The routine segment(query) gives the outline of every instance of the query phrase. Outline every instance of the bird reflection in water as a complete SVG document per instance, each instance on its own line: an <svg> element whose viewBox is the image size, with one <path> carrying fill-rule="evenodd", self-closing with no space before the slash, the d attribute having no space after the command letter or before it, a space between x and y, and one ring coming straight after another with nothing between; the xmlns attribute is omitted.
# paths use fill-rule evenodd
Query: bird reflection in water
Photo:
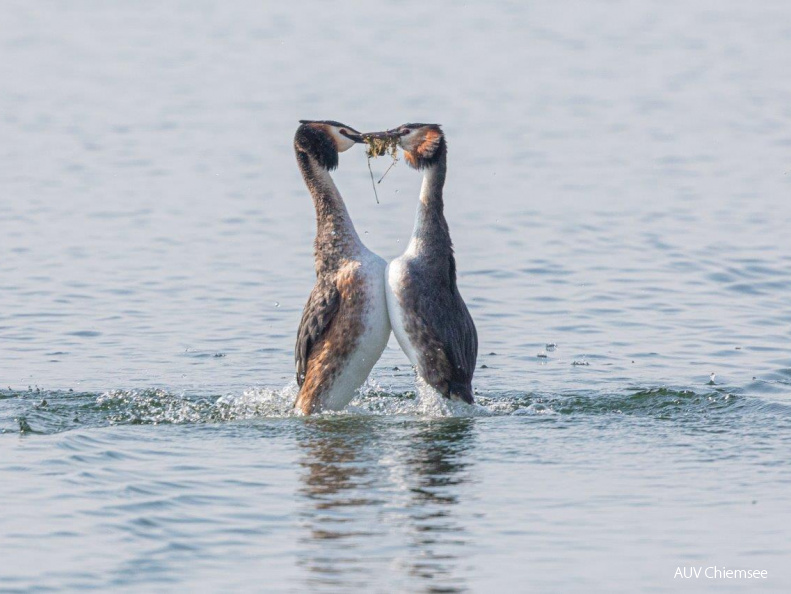
<svg viewBox="0 0 791 594"><path fill-rule="evenodd" d="M308 534L300 540L307 550L301 553L302 563L309 571L308 580L312 588L321 585L345 589L360 589L370 583L375 567L366 556L370 554L369 543L381 539L382 530L375 515L383 502L373 496L376 492L378 439L375 425L366 419L352 418L306 419L298 437L305 454L300 462L303 471L299 493L308 504L300 516Z"/></svg>
<svg viewBox="0 0 791 594"><path fill-rule="evenodd" d="M454 509L463 500L464 486L471 480L468 453L474 443L474 419L451 418L427 421L337 417L327 419L313 418L305 421L297 434L303 451L301 485L298 494L304 503L300 517L307 532L299 544L304 548L300 554L310 588L351 589L366 591L373 589L456 592L465 590L465 567L459 567L468 553L465 549L469 536L464 520Z"/></svg>
<svg viewBox="0 0 791 594"><path fill-rule="evenodd" d="M428 591L453 592L466 590L464 576L458 565L465 555L464 546L468 543L469 535L463 522L453 508L462 500L461 486L471 480L467 453L473 444L473 418L452 418L432 422L420 429L411 441L412 446L408 451L407 460L412 497L408 515L411 526L411 542L407 559L411 574L421 580Z"/></svg>

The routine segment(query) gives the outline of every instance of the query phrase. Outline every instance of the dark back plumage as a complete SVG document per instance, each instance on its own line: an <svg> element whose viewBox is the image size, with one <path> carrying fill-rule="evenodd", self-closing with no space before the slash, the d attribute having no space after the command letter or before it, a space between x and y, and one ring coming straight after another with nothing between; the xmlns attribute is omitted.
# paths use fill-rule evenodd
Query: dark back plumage
<svg viewBox="0 0 791 594"><path fill-rule="evenodd" d="M472 382L477 358L478 346L477 332L471 315L458 290L453 246L444 212L443 190L447 164L447 147L444 136L438 126L428 125L428 129L421 139L417 140L406 154L407 161L416 169L431 169L426 174L426 194L421 197L419 225L414 232L413 238L419 239L417 255L406 260L398 297L403 313L404 328L418 355L418 372L423 379L446 397L455 397L469 403L473 402ZM405 127L417 127L408 123Z"/></svg>
<svg viewBox="0 0 791 594"><path fill-rule="evenodd" d="M299 386L303 385L307 373L308 361L314 346L326 332L331 322L339 310L340 300L339 292L334 284L326 280L320 279L312 291L304 308L298 330L298 334L295 349L296 378Z"/></svg>

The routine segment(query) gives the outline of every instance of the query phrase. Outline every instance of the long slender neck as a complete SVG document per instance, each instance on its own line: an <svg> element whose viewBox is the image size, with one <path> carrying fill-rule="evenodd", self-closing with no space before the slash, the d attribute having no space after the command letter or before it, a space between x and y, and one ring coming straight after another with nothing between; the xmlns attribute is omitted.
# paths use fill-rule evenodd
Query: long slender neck
<svg viewBox="0 0 791 594"><path fill-rule="evenodd" d="M314 244L316 271L329 270L338 268L342 261L358 254L362 244L341 196L328 170L318 164L314 158L303 152L297 150L297 161L305 183L311 194L316 212L317 230Z"/></svg>
<svg viewBox="0 0 791 594"><path fill-rule="evenodd" d="M415 255L441 260L452 257L452 244L447 223L444 216L443 189L446 175L447 163L446 152L444 148L436 163L426 168L424 175L412 237L407 251Z"/></svg>

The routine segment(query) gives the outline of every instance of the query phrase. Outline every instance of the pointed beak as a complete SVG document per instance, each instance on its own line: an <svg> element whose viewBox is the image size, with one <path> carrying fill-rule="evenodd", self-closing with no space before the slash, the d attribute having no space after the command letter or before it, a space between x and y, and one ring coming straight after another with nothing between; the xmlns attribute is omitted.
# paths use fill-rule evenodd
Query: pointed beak
<svg viewBox="0 0 791 594"><path fill-rule="evenodd" d="M376 139L389 140L394 139L396 140L401 137L398 133L397 129L391 129L391 130L375 132L369 132L363 133L364 139Z"/></svg>
<svg viewBox="0 0 791 594"><path fill-rule="evenodd" d="M364 138L362 134L356 132L352 132L347 130L343 130L343 135L357 143L364 143Z"/></svg>

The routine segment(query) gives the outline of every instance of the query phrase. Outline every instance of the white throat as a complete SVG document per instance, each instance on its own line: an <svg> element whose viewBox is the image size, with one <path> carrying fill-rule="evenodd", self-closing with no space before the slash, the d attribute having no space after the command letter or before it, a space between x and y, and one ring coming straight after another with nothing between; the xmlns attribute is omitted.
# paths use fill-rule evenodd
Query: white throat
<svg viewBox="0 0 791 594"><path fill-rule="evenodd" d="M405 253L411 255L416 255L421 249L420 231L424 224L425 210L425 206L428 205L429 196L436 174L436 166L431 166L425 170L422 182L420 194L413 230L410 242Z"/></svg>

